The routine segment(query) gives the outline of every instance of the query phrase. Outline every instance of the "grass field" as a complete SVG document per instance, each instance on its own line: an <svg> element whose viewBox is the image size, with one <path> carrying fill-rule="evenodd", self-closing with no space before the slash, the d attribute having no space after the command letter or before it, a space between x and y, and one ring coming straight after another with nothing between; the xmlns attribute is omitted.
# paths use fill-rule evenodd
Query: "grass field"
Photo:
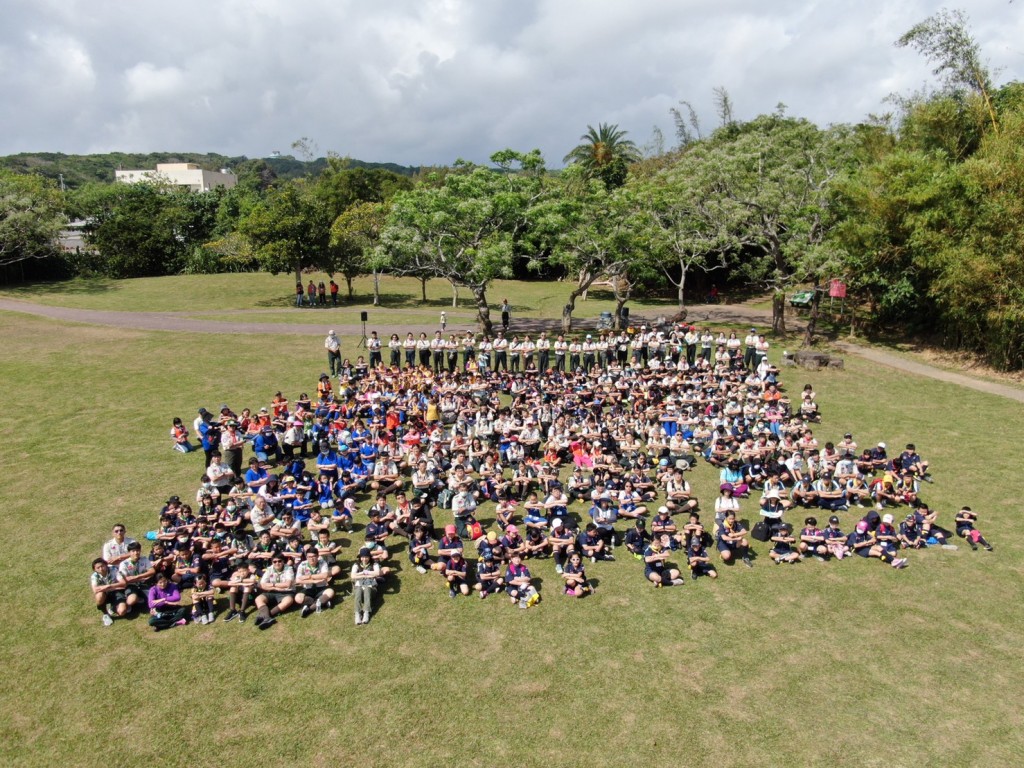
<svg viewBox="0 0 1024 768"><path fill-rule="evenodd" d="M812 376L826 422L815 431L820 440L837 438L849 428L861 444L916 442L938 480L923 493L949 525L955 504L973 505L996 552L932 550L911 555L911 567L899 573L871 561L815 562L777 568L762 554L753 570L722 566L717 584L703 580L672 590L651 590L634 560L589 566L600 584L595 596L576 602L558 595L552 561L531 564L546 600L535 611L516 611L503 600L450 600L437 578L417 575L398 552L399 579L368 627L354 627L348 599L339 609L302 622L292 613L266 634L234 623L153 633L139 620L102 627L88 592L89 565L115 522L125 522L134 538L155 526L156 512L169 494L193 496L203 459L168 449L171 416L192 420L197 406L259 407L279 388L289 395L312 390L323 363L320 340L297 336L215 337L67 325L0 312L5 341L0 356L8 407L5 482L0 485L0 527L6 547L0 656L8 682L0 696L0 763L7 765L306 765L628 765L663 764L875 766L959 765L1006 766L1024 763L1024 712L1021 705L1022 549L1017 535L1017 438L1024 425L1019 404L947 384L896 374L848 357L846 370ZM117 285L104 295L66 294L67 304L95 299L121 309L167 309L165 292L137 286L116 300ZM711 500L718 481L706 465L690 476L700 498ZM223 305L255 306L257 289L244 288ZM842 514L847 531L856 517Z"/></svg>
<svg viewBox="0 0 1024 768"><path fill-rule="evenodd" d="M224 310L294 308L294 278L287 275L272 276L265 273L247 273L123 280L92 278L0 288L0 297L25 299L40 303L87 309L151 311L194 311L216 316ZM572 286L564 282L519 282L498 280L491 284L488 293L493 319L500 320L498 309L503 298L509 298L515 316L534 317L558 317ZM381 276L380 281L381 306L390 309L432 310L431 314L439 315L440 311L476 313L472 297L466 289L460 290L458 307L452 308L452 289L446 281L434 280L428 282L426 303L421 302L420 283L416 279ZM372 304L372 277L355 279L353 302L344 299L341 308L304 308L287 322L310 322L309 317L320 312L328 314L354 307L369 309ZM576 317L595 318L602 312L614 310L614 301L607 290L594 289L588 301L577 301ZM628 303L633 313L672 314L676 311L674 302L660 299L641 300ZM315 274L304 278L327 282L328 276Z"/></svg>

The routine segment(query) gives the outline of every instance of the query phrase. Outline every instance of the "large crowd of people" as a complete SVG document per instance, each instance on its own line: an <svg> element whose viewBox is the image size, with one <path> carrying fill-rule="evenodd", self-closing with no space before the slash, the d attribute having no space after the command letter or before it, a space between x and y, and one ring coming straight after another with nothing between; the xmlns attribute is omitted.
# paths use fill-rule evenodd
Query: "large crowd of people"
<svg viewBox="0 0 1024 768"><path fill-rule="evenodd" d="M656 588L682 586L689 579L717 579L720 565L754 567L757 545L773 564L863 556L901 570L911 550L952 544L936 513L921 497L922 483L932 482L928 463L911 443L891 455L884 441L861 447L850 432L833 443L814 436L822 417L811 384L794 394L783 385L764 336L752 329L743 336L683 326L567 336L494 334L381 339L375 331L366 342L368 359L342 360L334 331L324 340L331 372L320 375L315 392L290 400L278 391L261 407L236 412L224 403L216 414L201 407L191 427L175 417L170 433L172 448L190 454L197 438L206 462L195 494L168 497L147 543L148 552L118 524L93 565L91 587L103 624L143 611L156 631L191 623L247 622L265 631L289 610L305 618L330 609L350 593L356 625L368 623L390 579L435 578L452 598L501 596L524 610L541 601L532 568L550 558L561 594L581 599L595 590L587 568L618 557L635 558L646 582ZM951 525L972 548L993 548L977 528L977 513L963 506ZM717 473L719 496L698 500L687 478L692 471ZM847 531L838 515L857 509Z"/></svg>

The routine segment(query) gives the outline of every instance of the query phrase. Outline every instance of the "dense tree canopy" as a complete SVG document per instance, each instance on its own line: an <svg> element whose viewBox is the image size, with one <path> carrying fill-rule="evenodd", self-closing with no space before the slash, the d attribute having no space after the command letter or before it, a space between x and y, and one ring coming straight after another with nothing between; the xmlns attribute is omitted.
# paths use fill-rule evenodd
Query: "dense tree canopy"
<svg viewBox="0 0 1024 768"><path fill-rule="evenodd" d="M58 250L57 239L60 231L66 222L63 197L55 186L36 174L19 174L0 170L0 266L15 263L23 260L44 258L54 255Z"/></svg>

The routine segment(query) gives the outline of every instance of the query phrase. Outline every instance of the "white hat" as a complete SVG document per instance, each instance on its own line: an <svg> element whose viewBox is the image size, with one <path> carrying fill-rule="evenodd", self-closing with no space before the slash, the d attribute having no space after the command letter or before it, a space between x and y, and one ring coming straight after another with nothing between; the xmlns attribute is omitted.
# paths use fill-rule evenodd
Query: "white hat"
<svg viewBox="0 0 1024 768"><path fill-rule="evenodd" d="M331 336L335 335L335 330L329 330L327 334Z"/></svg>
<svg viewBox="0 0 1024 768"><path fill-rule="evenodd" d="M780 492L776 489L770 489L765 495L765 499L780 499Z"/></svg>
<svg viewBox="0 0 1024 768"><path fill-rule="evenodd" d="M669 510L667 506L660 506L658 509L658 513L660 514L669 512Z"/></svg>
<svg viewBox="0 0 1024 768"><path fill-rule="evenodd" d="M892 514L885 514L882 518L882 522L886 524L893 524L894 518Z"/></svg>
<svg viewBox="0 0 1024 768"><path fill-rule="evenodd" d="M886 449L887 445L883 442L879 442L878 445L878 447L882 449Z"/></svg>
<svg viewBox="0 0 1024 768"><path fill-rule="evenodd" d="M563 522L561 518L555 518L552 522L552 526L553 528L557 528L561 526Z"/></svg>

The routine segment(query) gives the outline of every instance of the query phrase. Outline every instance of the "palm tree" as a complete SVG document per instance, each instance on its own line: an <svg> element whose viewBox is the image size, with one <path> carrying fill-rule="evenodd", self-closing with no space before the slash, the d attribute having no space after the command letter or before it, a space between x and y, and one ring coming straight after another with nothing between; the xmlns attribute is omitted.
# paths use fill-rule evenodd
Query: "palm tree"
<svg viewBox="0 0 1024 768"><path fill-rule="evenodd" d="M581 136L581 143L566 155L563 161L567 163L577 163L583 167L587 175L601 178L609 188L620 186L625 182L627 164L642 160L641 152L632 141L625 138L627 132L619 129L618 125L600 123L596 130L588 124L586 133Z"/></svg>

